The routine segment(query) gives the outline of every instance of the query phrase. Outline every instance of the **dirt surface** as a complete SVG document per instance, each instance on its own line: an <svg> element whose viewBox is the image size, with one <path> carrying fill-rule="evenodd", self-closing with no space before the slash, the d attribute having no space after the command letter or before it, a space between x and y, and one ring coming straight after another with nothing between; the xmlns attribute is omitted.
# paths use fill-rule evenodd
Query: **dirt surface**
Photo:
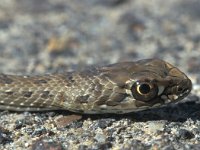
<svg viewBox="0 0 200 150"><path fill-rule="evenodd" d="M170 0L166 1L160 0L72 0L16 0L1 0L0 7L0 72L12 74L38 74L76 70L82 69L89 66L96 65L103 65L123 61L134 61L139 59L152 58L159 58L170 62L185 72L191 79L193 83L193 89L190 95L182 101L177 104L171 104L162 108L124 115L86 115L80 116L73 113L61 111L37 113L31 113L27 112L21 113L0 111L0 149L10 150L37 149L73 149L86 150L109 149L191 149L200 149L200 77L200 1L196 0Z"/></svg>

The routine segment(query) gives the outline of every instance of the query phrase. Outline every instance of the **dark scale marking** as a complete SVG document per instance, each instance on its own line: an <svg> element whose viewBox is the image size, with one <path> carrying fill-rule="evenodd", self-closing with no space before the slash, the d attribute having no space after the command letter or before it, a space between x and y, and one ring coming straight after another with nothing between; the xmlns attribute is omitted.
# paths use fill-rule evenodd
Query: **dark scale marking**
<svg viewBox="0 0 200 150"><path fill-rule="evenodd" d="M29 91L24 91L23 94L23 96L27 98L32 97L30 96L34 93Z"/></svg>
<svg viewBox="0 0 200 150"><path fill-rule="evenodd" d="M66 85L66 86L71 87L72 85L72 83L68 82Z"/></svg>
<svg viewBox="0 0 200 150"><path fill-rule="evenodd" d="M95 92L95 85L91 85L88 90L91 94L94 90Z"/></svg>
<svg viewBox="0 0 200 150"><path fill-rule="evenodd" d="M9 95L13 95L14 92L10 91L9 92L5 92L5 94Z"/></svg>
<svg viewBox="0 0 200 150"><path fill-rule="evenodd" d="M119 102L112 101L108 101L107 100L106 105L111 106L115 106L119 105Z"/></svg>
<svg viewBox="0 0 200 150"><path fill-rule="evenodd" d="M113 99L113 101L120 102L122 102L125 98L129 96L127 93L119 93L121 94L116 94L112 95L111 99Z"/></svg>
<svg viewBox="0 0 200 150"><path fill-rule="evenodd" d="M34 83L37 84L46 84L47 82L47 80L43 79L39 79L41 80L35 80Z"/></svg>
<svg viewBox="0 0 200 150"><path fill-rule="evenodd" d="M66 80L66 86L71 87L72 85L72 83L73 85L75 81L73 77L74 74L71 72L67 74L66 73L66 77L65 75L63 79Z"/></svg>
<svg viewBox="0 0 200 150"><path fill-rule="evenodd" d="M105 102L109 99L109 95L107 95L99 97L98 101L95 102L96 105L101 105L105 104Z"/></svg>
<svg viewBox="0 0 200 150"><path fill-rule="evenodd" d="M76 81L73 79L73 74L74 76L73 72L69 72L66 76L68 82L72 82L72 83Z"/></svg>
<svg viewBox="0 0 200 150"><path fill-rule="evenodd" d="M44 98L45 99L49 97L50 95L49 96L50 91L42 91L41 99L42 98Z"/></svg>
<svg viewBox="0 0 200 150"><path fill-rule="evenodd" d="M85 95L83 96L78 96L75 101L78 103L88 103L88 101L87 101L89 97L89 95Z"/></svg>
<svg viewBox="0 0 200 150"><path fill-rule="evenodd" d="M69 81L74 82L75 80L74 81L73 76L69 76L68 79Z"/></svg>
<svg viewBox="0 0 200 150"><path fill-rule="evenodd" d="M109 106L114 106L119 105L119 103L123 101L128 95L126 94L116 94L112 96L109 98L113 100L112 101L108 101L105 103Z"/></svg>
<svg viewBox="0 0 200 150"><path fill-rule="evenodd" d="M10 84L14 81L6 75L2 74L0 74L0 83L6 84Z"/></svg>

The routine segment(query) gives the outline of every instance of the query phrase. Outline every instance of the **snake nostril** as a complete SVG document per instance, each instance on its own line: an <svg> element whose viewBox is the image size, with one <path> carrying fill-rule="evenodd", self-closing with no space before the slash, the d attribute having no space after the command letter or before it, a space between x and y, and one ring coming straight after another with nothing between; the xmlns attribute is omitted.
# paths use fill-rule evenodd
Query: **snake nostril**
<svg viewBox="0 0 200 150"><path fill-rule="evenodd" d="M178 92L182 92L183 90L183 88L179 86L177 89Z"/></svg>

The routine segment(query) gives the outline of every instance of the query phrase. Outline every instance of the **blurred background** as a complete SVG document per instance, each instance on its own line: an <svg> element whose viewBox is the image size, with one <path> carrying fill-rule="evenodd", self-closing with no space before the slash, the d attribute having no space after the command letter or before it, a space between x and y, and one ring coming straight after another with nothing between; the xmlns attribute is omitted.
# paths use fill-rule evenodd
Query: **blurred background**
<svg viewBox="0 0 200 150"><path fill-rule="evenodd" d="M68 70L81 69L89 65L103 65L123 61L133 61L146 58L157 58L164 59L179 67L185 71L193 72L200 71L199 65L200 61L200 4L200 0L170 0L166 1L160 0L152 0L150 1L142 0L57 0L1 0L0 7L0 71L6 73L41 73Z"/></svg>
<svg viewBox="0 0 200 150"><path fill-rule="evenodd" d="M199 98L200 94L200 0L91 0L1 0L0 5L0 72L12 74L40 74L76 70L83 69L88 66L109 64L124 61L134 61L147 58L159 58L167 61L184 71L192 79L193 85L193 89L192 94L178 104L175 104L149 112L126 116L87 116L83 119L76 122L68 121L65 117L67 113L56 112L38 113L16 113L0 112L0 125L10 131L2 136L3 131L0 127L0 149L14 149L18 150L30 148L32 144L35 149L41 146L40 142L34 140L44 137L52 141L52 139L66 148L71 149L75 146L82 150L87 149L105 149L109 148L122 149L177 149L200 149L200 102ZM63 124L64 128L60 129L58 122L59 119L70 123Z"/></svg>

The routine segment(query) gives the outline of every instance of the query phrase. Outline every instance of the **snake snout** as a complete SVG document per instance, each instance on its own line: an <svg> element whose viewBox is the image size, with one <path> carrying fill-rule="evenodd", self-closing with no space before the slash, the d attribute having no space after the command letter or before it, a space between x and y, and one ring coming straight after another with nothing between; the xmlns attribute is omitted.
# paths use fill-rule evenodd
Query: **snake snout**
<svg viewBox="0 0 200 150"><path fill-rule="evenodd" d="M168 96L169 99L172 100L177 100L182 99L187 96L190 92L192 88L192 84L190 79L186 80L185 79L182 83L171 88L171 90Z"/></svg>
<svg viewBox="0 0 200 150"><path fill-rule="evenodd" d="M191 92L192 87L192 83L190 79L185 80L183 83L182 81L182 85L181 83L177 88L177 93L180 92L180 94L183 93L189 94L190 90Z"/></svg>

